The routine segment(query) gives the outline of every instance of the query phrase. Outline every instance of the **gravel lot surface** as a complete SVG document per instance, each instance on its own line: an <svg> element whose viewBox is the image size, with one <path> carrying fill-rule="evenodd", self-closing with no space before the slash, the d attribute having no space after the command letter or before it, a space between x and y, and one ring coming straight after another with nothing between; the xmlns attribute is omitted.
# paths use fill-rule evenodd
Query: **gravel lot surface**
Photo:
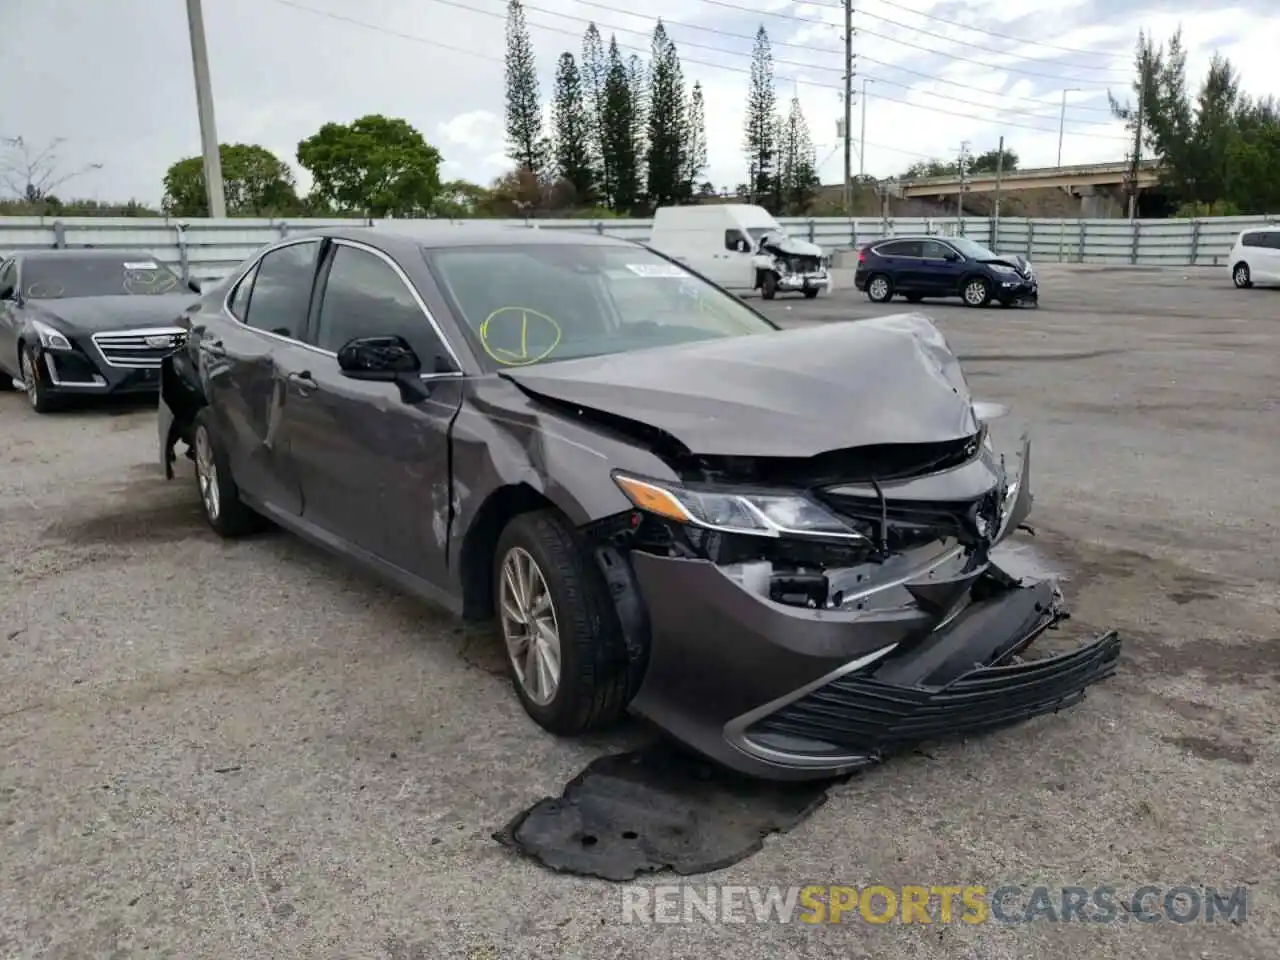
<svg viewBox="0 0 1280 960"><path fill-rule="evenodd" d="M17 394L0 394L0 957L373 958L821 957L1276 958L1280 947L1280 365L1280 291L1234 291L1223 271L1043 267L1040 310L968 310L955 303L924 304L964 357L976 393L1007 404L1035 430L1036 549L1066 575L1075 617L1054 641L1115 626L1127 639L1122 672L1069 712L976 741L931 748L848 781L810 820L742 863L694 883L1074 886L1252 886L1245 923L901 925L623 925L620 887L547 873L500 848L489 835L523 807L559 789L593 757L636 741L637 729L589 743L558 743L528 722L502 676L497 645L282 533L224 544L203 527L190 474L166 484L156 463L154 410L134 404L38 418ZM848 284L815 302L786 298L764 306L790 325L882 314Z"/></svg>

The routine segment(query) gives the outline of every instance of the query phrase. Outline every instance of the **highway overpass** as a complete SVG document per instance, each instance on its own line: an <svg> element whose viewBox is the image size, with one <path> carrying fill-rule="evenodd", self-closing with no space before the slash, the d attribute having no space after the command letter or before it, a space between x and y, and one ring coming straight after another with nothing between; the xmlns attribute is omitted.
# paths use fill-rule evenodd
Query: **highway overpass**
<svg viewBox="0 0 1280 960"><path fill-rule="evenodd" d="M1130 164L1123 161L1058 167L1026 169L1003 173L999 181L1002 193L1039 189L1061 189L1081 199L1081 215L1088 216L1100 215L1090 209L1108 198L1116 198L1122 195ZM905 198L940 199L954 196L960 192L961 184L957 175L898 181L892 192ZM964 188L966 193L993 193L996 187L995 174L982 173L969 176ZM1139 170L1138 183L1140 189L1156 186L1159 180L1158 161L1150 160L1142 163Z"/></svg>

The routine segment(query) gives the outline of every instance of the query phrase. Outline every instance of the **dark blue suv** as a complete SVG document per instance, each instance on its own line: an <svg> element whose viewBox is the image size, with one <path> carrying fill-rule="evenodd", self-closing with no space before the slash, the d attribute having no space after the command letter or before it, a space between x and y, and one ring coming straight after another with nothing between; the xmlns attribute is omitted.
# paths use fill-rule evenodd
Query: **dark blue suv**
<svg viewBox="0 0 1280 960"><path fill-rule="evenodd" d="M889 302L896 294L913 303L928 297L960 297L967 306L982 307L994 300L1004 306L1020 303L1038 304L1038 283L1030 263L1018 255L1001 256L965 237L924 236L920 237L891 237L869 244L859 250L855 279L857 289L865 292L873 302Z"/></svg>

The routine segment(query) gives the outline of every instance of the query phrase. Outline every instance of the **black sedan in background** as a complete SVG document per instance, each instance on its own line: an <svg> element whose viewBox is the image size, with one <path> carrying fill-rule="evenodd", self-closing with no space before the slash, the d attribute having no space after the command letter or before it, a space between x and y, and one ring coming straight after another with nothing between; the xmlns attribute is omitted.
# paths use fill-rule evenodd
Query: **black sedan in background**
<svg viewBox="0 0 1280 960"><path fill-rule="evenodd" d="M983 307L994 301L1006 307L1016 304L1038 305L1038 282L1030 263L1019 254L1000 255L966 237L918 236L889 237L859 249L854 285L874 302L888 302L898 294L912 304L928 298L959 297L968 307Z"/></svg>
<svg viewBox="0 0 1280 960"><path fill-rule="evenodd" d="M157 391L160 360L182 343L183 329L174 324L199 290L195 283L187 283L149 253L132 251L87 249L31 251L18 254L0 263L0 390L24 389L35 411L45 413L57 408L66 397Z"/></svg>

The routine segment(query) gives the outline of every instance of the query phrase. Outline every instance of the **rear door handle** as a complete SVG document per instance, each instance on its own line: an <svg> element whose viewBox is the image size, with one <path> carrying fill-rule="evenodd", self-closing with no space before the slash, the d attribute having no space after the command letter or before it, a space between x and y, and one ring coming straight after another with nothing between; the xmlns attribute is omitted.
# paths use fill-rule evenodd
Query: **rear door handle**
<svg viewBox="0 0 1280 960"><path fill-rule="evenodd" d="M292 373L288 375L287 379L290 384L294 386L301 395L306 395L318 388L318 383L313 379L308 371L297 373Z"/></svg>

